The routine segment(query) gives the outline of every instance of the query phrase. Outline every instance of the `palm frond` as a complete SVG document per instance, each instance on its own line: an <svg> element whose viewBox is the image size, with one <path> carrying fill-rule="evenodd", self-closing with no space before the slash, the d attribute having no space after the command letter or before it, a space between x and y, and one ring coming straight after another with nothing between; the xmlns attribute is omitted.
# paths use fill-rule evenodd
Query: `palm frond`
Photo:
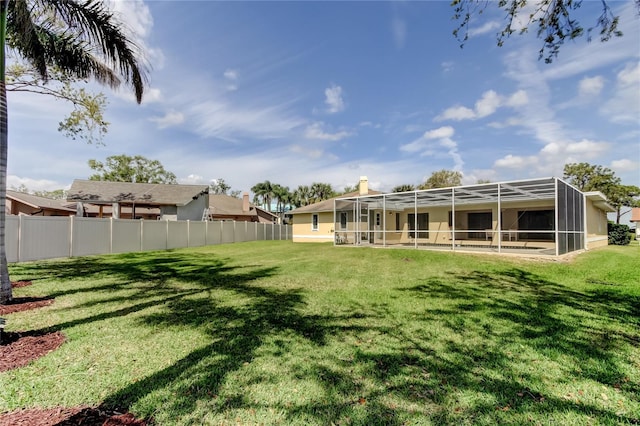
<svg viewBox="0 0 640 426"><path fill-rule="evenodd" d="M134 89L137 102L141 102L147 79L147 67L137 45L129 39L122 25L107 8L103 2L92 0L14 0L9 2L8 19L9 44L34 65L44 80L47 78L47 66L55 65L63 71L80 78L94 78L101 83L116 88L120 83L120 77Z"/></svg>

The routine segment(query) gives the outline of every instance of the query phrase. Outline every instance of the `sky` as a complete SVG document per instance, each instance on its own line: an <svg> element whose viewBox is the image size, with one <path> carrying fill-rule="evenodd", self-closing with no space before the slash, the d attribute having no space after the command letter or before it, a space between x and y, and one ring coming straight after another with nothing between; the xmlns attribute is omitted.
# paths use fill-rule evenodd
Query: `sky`
<svg viewBox="0 0 640 426"><path fill-rule="evenodd" d="M110 4L150 65L149 82L142 104L137 105L130 89L123 87L117 91L91 84L88 89L106 94L108 101L105 119L111 123L102 147L72 140L57 131L59 121L72 110L69 103L29 93L9 93L9 137L8 188L24 185L32 191L69 188L74 179L87 179L93 172L87 165L89 159L103 160L110 155L141 155L160 162L184 184L207 184L220 177L234 190L245 191L265 179L293 189L316 182L330 183L336 191L355 184L366 175L371 189L387 191L400 184L420 184L435 171L443 169L461 171L464 185L483 179L495 182L562 175L564 163L586 162L611 168L625 184L640 185L640 20L632 0L611 2L625 36L603 43L582 38L564 45L551 65L537 58L542 42L532 34L511 37L501 48L496 45L496 33L505 25L504 14L493 3L470 23L470 37L463 48L451 32L457 27L449 1L395 2L243 2L122 0ZM601 2L586 2L579 11L586 27L595 24Z"/></svg>

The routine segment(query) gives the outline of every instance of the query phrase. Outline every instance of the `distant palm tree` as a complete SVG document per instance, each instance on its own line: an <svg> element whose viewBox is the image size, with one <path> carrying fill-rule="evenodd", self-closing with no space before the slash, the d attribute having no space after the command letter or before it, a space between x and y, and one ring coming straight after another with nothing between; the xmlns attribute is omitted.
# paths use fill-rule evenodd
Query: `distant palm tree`
<svg viewBox="0 0 640 426"><path fill-rule="evenodd" d="M305 206L311 204L311 191L309 187L305 185L301 185L293 192L293 204L297 207Z"/></svg>
<svg viewBox="0 0 640 426"><path fill-rule="evenodd" d="M265 210L271 212L271 204L274 197L274 185L268 180L257 184L252 187L251 190L254 194L254 204L262 205Z"/></svg>
<svg viewBox="0 0 640 426"><path fill-rule="evenodd" d="M49 68L55 68L77 79L94 79L101 84L114 88L119 86L122 79L133 88L137 102L141 102L146 82L146 69L136 46L123 32L119 23L103 3L93 0L0 0L0 103L0 305L12 300L12 292L7 266L5 240L8 131L7 122L6 76L5 71L6 64L5 45L9 46L29 62L46 83Z"/></svg>
<svg viewBox="0 0 640 426"><path fill-rule="evenodd" d="M321 201L326 200L334 196L335 193L331 185L327 183L320 183L316 182L311 185L311 194L313 202L317 202Z"/></svg>

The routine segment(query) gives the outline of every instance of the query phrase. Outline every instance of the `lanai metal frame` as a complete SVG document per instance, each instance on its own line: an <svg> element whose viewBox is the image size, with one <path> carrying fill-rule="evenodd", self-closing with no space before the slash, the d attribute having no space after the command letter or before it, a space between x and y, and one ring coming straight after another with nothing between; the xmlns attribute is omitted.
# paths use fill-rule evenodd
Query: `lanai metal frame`
<svg viewBox="0 0 640 426"><path fill-rule="evenodd" d="M535 251L541 254L558 255L585 248L586 238L586 210L585 194L559 178L547 178L511 181L396 193L339 198L334 201L335 244L345 245L410 246L417 248L436 248L440 249L509 252ZM503 224L503 212L510 210L519 212L518 223L528 211L544 211L548 222L543 228L511 229ZM486 222L488 211L491 212L491 227L484 229L460 229L456 226L464 216L468 223L476 207L483 209ZM429 212L439 212L440 220L429 220ZM399 220L405 216L409 219L403 221L403 230L398 229ZM448 221L441 217L448 209ZM396 219L396 227L387 221Z"/></svg>

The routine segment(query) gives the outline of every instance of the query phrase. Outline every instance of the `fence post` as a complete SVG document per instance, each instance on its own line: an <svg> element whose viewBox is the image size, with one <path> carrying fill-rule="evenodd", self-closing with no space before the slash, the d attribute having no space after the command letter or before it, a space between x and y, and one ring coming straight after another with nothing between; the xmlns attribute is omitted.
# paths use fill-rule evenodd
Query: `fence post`
<svg viewBox="0 0 640 426"><path fill-rule="evenodd" d="M113 221L113 217L110 217L110 226L109 245L109 253L112 254L113 252L113 238L114 230Z"/></svg>
<svg viewBox="0 0 640 426"><path fill-rule="evenodd" d="M18 262L22 262L22 250L23 234L22 236L23 230L23 215L19 215L18 232L18 254L17 259L18 257Z"/></svg>
<svg viewBox="0 0 640 426"><path fill-rule="evenodd" d="M190 247L190 221L191 220L187 219L187 248Z"/></svg>
<svg viewBox="0 0 640 426"><path fill-rule="evenodd" d="M69 258L73 257L73 248L74 220L75 216L69 216Z"/></svg>
<svg viewBox="0 0 640 426"><path fill-rule="evenodd" d="M140 219L140 242L139 246L140 248L140 252L144 251L144 220L142 219Z"/></svg>

